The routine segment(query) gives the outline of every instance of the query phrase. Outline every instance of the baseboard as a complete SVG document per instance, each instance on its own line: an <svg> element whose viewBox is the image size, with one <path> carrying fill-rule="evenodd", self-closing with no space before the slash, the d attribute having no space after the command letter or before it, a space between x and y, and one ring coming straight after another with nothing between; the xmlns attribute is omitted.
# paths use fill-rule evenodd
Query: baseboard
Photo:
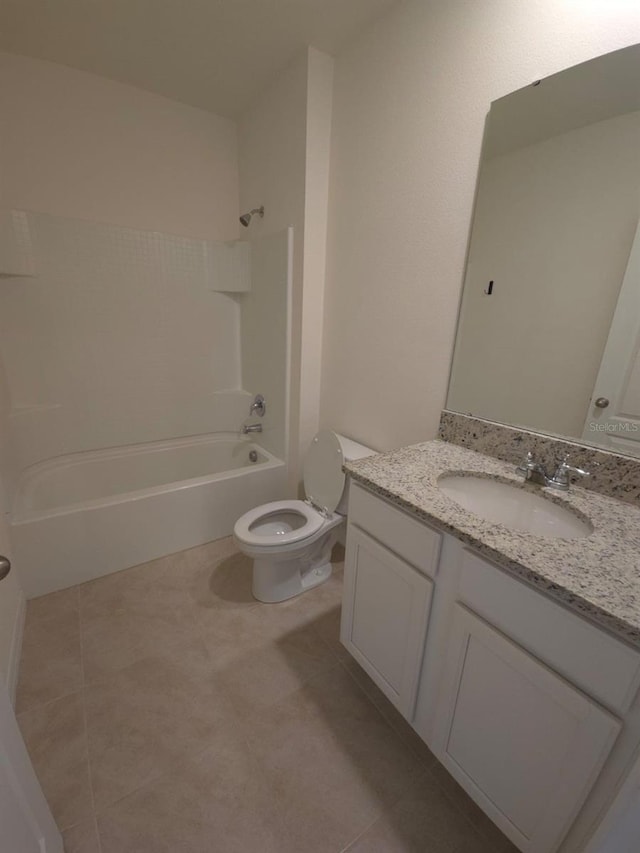
<svg viewBox="0 0 640 853"><path fill-rule="evenodd" d="M21 590L16 611L10 649L9 662L7 672L7 689L12 703L15 707L16 690L18 678L26 613L26 597Z"/></svg>

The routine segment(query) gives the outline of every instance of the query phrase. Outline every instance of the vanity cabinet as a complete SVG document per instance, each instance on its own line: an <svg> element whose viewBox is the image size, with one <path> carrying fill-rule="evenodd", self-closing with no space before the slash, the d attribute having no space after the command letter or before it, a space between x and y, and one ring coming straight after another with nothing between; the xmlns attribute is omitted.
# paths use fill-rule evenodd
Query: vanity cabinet
<svg viewBox="0 0 640 853"><path fill-rule="evenodd" d="M432 747L443 764L472 797L520 849L532 853L555 850L596 779L621 727L619 720L460 603L454 606L443 677L436 708Z"/></svg>
<svg viewBox="0 0 640 853"><path fill-rule="evenodd" d="M631 755L640 744L640 653L477 554L452 535L441 533L354 483L350 491L341 638L346 648L402 713L456 780L523 853L574 853L582 848L624 773Z"/></svg>

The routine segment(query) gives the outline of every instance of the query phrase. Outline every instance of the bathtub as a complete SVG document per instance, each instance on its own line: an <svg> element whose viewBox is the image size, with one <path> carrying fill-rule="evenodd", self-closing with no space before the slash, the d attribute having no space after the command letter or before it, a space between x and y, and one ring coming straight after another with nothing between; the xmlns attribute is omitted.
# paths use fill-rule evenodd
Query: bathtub
<svg viewBox="0 0 640 853"><path fill-rule="evenodd" d="M27 597L39 596L230 534L237 518L255 505L286 497L286 464L249 439L240 439L234 434L213 434L81 453L51 459L26 469L18 486L10 520L13 551Z"/></svg>

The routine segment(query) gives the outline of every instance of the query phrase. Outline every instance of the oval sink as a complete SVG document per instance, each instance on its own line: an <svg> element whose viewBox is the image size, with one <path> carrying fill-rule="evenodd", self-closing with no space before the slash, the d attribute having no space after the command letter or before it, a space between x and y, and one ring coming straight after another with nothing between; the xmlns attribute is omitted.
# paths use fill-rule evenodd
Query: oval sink
<svg viewBox="0 0 640 853"><path fill-rule="evenodd" d="M567 539L584 538L594 531L591 524L579 517L575 513L540 495L503 481L478 476L455 474L442 474L437 481L442 492L463 508L490 522L501 524L512 530L525 532L538 536Z"/></svg>

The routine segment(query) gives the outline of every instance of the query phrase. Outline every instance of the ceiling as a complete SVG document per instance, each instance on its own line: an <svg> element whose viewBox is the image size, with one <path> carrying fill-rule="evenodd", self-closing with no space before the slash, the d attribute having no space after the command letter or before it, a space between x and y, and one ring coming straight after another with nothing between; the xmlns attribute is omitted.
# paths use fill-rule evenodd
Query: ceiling
<svg viewBox="0 0 640 853"><path fill-rule="evenodd" d="M308 44L334 55L344 43L399 0L0 0L0 50L56 62L91 72L223 115L236 116L256 98L269 80Z"/></svg>

